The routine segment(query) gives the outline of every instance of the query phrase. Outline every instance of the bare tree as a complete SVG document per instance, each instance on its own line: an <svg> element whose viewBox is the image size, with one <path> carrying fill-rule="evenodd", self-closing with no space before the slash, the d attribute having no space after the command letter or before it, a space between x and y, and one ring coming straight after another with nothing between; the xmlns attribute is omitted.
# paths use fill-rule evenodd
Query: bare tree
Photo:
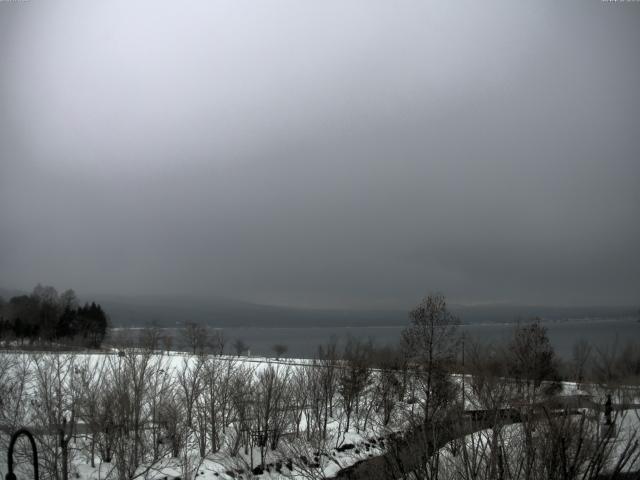
<svg viewBox="0 0 640 480"><path fill-rule="evenodd" d="M411 325L403 333L403 341L408 355L414 366L416 377L420 383L422 392L422 407L425 426L431 421L438 410L446 407L451 399L451 386L448 374L448 369L455 361L459 339L456 327L457 319L449 312L444 296L437 294L426 296L419 305L410 312Z"/></svg>
<svg viewBox="0 0 640 480"><path fill-rule="evenodd" d="M308 404L309 394L311 387L308 382L309 378L307 371L311 367L301 367L293 371L291 378L291 384L290 388L291 392L290 399L291 408L290 412L291 418L291 422L289 422L295 426L295 432L297 438L300 434L300 428L303 416Z"/></svg>
<svg viewBox="0 0 640 480"><path fill-rule="evenodd" d="M231 456L236 456L243 445L245 454L249 453L249 448L253 439L251 435L253 416L253 408L255 391L254 370L246 366L241 366L234 377L231 389L233 406L236 416L235 420L232 424L234 428L234 439L230 449Z"/></svg>
<svg viewBox="0 0 640 480"><path fill-rule="evenodd" d="M168 457L170 450L163 443L162 448L156 448L149 431L155 421L153 411L158 409L152 405L159 397L159 388L166 371L162 357L146 352L126 351L124 355L110 359L109 367L112 402L112 417L109 421L117 475L119 480L130 480L145 475Z"/></svg>
<svg viewBox="0 0 640 480"><path fill-rule="evenodd" d="M322 385L324 396L328 403L328 416L333 417L334 398L336 393L337 385L338 360L339 358L337 341L334 336L326 345L319 345L317 358L320 366L324 371L322 375Z"/></svg>
<svg viewBox="0 0 640 480"><path fill-rule="evenodd" d="M208 326L199 324L192 322L186 322L182 331L183 337L189 351L193 354L204 353L209 345L210 339Z"/></svg>
<svg viewBox="0 0 640 480"><path fill-rule="evenodd" d="M374 377L374 391L371 397L375 404L376 411L382 411L381 426L386 427L390 422L394 412L405 395L407 378L407 366L406 358L401 352L388 348L384 348L375 350L375 363L378 368Z"/></svg>
<svg viewBox="0 0 640 480"><path fill-rule="evenodd" d="M412 394L410 400L412 407L407 413L407 421L412 449L410 456L415 459L417 474L425 478L437 478L440 461L438 452L424 459L425 454L433 445L437 445L444 432L451 429L452 417L451 413L456 407L456 387L449 373L455 363L458 350L459 338L456 327L457 319L449 312L444 295L432 294L423 299L409 314L411 325L404 330L402 337L403 347L410 365ZM395 462L400 474L402 465L401 459L397 458ZM414 410L413 404L420 406L419 412Z"/></svg>
<svg viewBox="0 0 640 480"><path fill-rule="evenodd" d="M244 354L248 351L249 347L248 346L242 339L238 338L234 343L233 346L235 352L237 356L240 356Z"/></svg>
<svg viewBox="0 0 640 480"><path fill-rule="evenodd" d="M183 421L184 415L184 403L177 390L174 389L166 393L162 398L158 406L158 422L162 429L162 433L158 440L158 444L167 447L169 455L173 458L177 459L181 457L184 451L188 446L188 429L186 425Z"/></svg>
<svg viewBox="0 0 640 480"><path fill-rule="evenodd" d="M40 335L42 339L49 340L53 339L55 336L56 325L61 312L58 292L53 286L45 286L38 284L33 290L31 297L36 304L38 309L38 321L40 329Z"/></svg>
<svg viewBox="0 0 640 480"><path fill-rule="evenodd" d="M79 382L77 378L76 357L72 354L54 354L34 355L36 399L35 404L37 411L35 419L41 429L49 433L39 437L41 456L45 471L57 479L68 480L71 463L70 442L74 434L78 416L79 396Z"/></svg>
<svg viewBox="0 0 640 480"><path fill-rule="evenodd" d="M72 289L66 289L59 297L59 307L62 312L66 309L74 309L78 308L79 304L75 291Z"/></svg>
<svg viewBox="0 0 640 480"><path fill-rule="evenodd" d="M211 451L216 452L221 448L221 436L225 435L233 419L233 388L236 384L236 376L241 370L237 361L231 358L225 359L213 357L207 357L202 373L203 383L203 402L202 406L204 410L201 414L207 425L210 447Z"/></svg>
<svg viewBox="0 0 640 480"><path fill-rule="evenodd" d="M78 418L86 427L87 431L84 435L89 446L89 455L91 467L95 467L96 449L101 436L106 428L104 421L104 409L109 408L104 396L105 389L108 378L107 362L105 356L96 362L88 358L78 364L77 369L77 380L79 387L78 410Z"/></svg>
<svg viewBox="0 0 640 480"><path fill-rule="evenodd" d="M282 434L286 430L288 417L287 410L289 406L289 379L292 371L287 367L283 368L269 364L258 375L253 405L253 415L255 422L253 428L258 436L261 455L261 463L264 464L266 449L275 450Z"/></svg>
<svg viewBox="0 0 640 480"><path fill-rule="evenodd" d="M184 357L181 369L177 372L178 376L178 383L185 411L185 421L187 428L192 429L195 404L197 399L201 392L202 388L202 381L201 374L204 363L201 358L192 359Z"/></svg>
<svg viewBox="0 0 640 480"><path fill-rule="evenodd" d="M460 459L458 463L462 469L457 468L457 472L464 477L483 479L504 479L504 458L501 453L504 450L502 446L505 436L505 427L513 421L508 412L516 391L516 385L508 376L508 354L502 349L471 342L467 348L467 359L466 366L470 374L468 383L470 410L481 415L477 420L486 424L491 429L483 430L454 445L459 448Z"/></svg>
<svg viewBox="0 0 640 480"><path fill-rule="evenodd" d="M344 432L346 432L350 429L352 414L354 411L358 414L362 395L369 384L371 372L370 363L371 343L366 344L350 338L345 346L343 364L339 371L338 382L338 392L342 401L342 406L345 418Z"/></svg>
<svg viewBox="0 0 640 480"><path fill-rule="evenodd" d="M277 360L282 356L288 351L288 347L286 345L282 344L277 344L273 345L272 350L273 350Z"/></svg>
<svg viewBox="0 0 640 480"><path fill-rule="evenodd" d="M149 350L153 352L157 351L161 349L163 345L163 335L161 329L155 325L149 326L151 327L144 328L139 331L138 337L138 341L141 348Z"/></svg>
<svg viewBox="0 0 640 480"><path fill-rule="evenodd" d="M509 361L511 375L518 380L522 389L523 400L531 404L535 403L541 393L553 393L550 391L542 392L541 387L549 387L543 384L544 380L557 380L559 376L555 354L547 335L546 328L537 321L527 325L519 325L515 328L513 337L509 345L510 356Z"/></svg>
<svg viewBox="0 0 640 480"><path fill-rule="evenodd" d="M216 330L211 331L209 335L209 345L211 352L215 355L222 355L224 348L226 344L226 339L222 330L218 329L214 329Z"/></svg>
<svg viewBox="0 0 640 480"><path fill-rule="evenodd" d="M579 383L583 382L587 374L588 363L591 359L592 347L586 340L582 339L574 344L572 352L571 365L571 377Z"/></svg>
<svg viewBox="0 0 640 480"><path fill-rule="evenodd" d="M333 394L335 382L334 372L336 367L330 367L324 368L322 361L314 360L312 366L302 370L305 377L304 383L308 389L308 396L305 410L306 424L306 439L310 441L312 437L318 436L323 439L327 439L327 426L330 415L330 404L329 395Z"/></svg>

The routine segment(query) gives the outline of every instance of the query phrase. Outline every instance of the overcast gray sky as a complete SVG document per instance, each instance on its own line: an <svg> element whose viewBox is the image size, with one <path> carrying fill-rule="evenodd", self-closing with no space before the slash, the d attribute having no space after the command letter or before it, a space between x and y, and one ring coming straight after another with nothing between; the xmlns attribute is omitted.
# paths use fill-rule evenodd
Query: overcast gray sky
<svg viewBox="0 0 640 480"><path fill-rule="evenodd" d="M611 3L596 1L470 1L335 0L195 1L137 0L104 2L33 0L0 3L0 286L29 289L38 282L88 293L219 295L266 303L326 307L407 307L428 291L441 291L456 303L501 302L551 304L636 304L640 300L640 3Z"/></svg>

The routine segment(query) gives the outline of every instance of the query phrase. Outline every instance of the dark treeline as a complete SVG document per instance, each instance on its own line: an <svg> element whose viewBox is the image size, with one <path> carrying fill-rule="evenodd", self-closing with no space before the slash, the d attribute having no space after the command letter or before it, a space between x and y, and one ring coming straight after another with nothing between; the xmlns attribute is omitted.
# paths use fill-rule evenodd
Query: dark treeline
<svg viewBox="0 0 640 480"><path fill-rule="evenodd" d="M6 301L0 297L0 340L19 342L22 346L26 340L29 344L54 342L95 348L99 348L107 334L108 317L100 305L94 302L80 305L74 291L70 289L59 294L55 288L38 284L29 295L23 295L15 296Z"/></svg>

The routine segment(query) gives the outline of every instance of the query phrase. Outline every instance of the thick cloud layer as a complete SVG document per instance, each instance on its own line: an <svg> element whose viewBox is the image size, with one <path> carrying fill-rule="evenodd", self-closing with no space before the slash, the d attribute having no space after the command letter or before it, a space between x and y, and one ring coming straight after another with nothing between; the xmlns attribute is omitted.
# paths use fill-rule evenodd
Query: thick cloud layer
<svg viewBox="0 0 640 480"><path fill-rule="evenodd" d="M440 290L455 301L572 304L636 303L640 296L640 4L591 1L454 1L179 1L150 0L101 2L35 0L0 4L0 285L26 289L38 281L88 292L214 295L290 305L391 307L411 305L425 291Z"/></svg>

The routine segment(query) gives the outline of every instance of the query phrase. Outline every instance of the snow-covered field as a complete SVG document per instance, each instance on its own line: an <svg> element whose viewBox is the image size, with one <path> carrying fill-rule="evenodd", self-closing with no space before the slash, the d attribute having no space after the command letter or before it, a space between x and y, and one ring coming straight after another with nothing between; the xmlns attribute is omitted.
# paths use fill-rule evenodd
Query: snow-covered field
<svg viewBox="0 0 640 480"><path fill-rule="evenodd" d="M241 377L250 389L247 394L251 402L262 404L265 384L273 373L284 381L274 387L285 389L286 400L265 406L274 410L273 419L261 418L238 419L238 412L229 415L217 438L218 448L200 457L196 419L191 432L183 432L184 439L177 455L173 455L169 446L165 454L151 455L152 465L141 461L136 473L140 478L153 479L196 477L206 479L251 478L259 474L259 478L304 478L329 477L358 461L378 455L383 451L384 439L389 432L400 429L402 422L400 416L392 416L385 426L371 400L358 399L358 412L351 413L350 426L346 429L344 409L334 385L332 412L326 413L326 437L318 439L319 425L310 418L315 412L309 404L308 392L294 391L311 378L302 371L323 369L309 360L222 356L199 357L182 353L163 353L151 356L144 381L150 397L144 400L146 436L152 435L148 431L164 421L152 412L154 401L164 396L177 396L185 403L176 414L178 423L187 416L186 405L191 382L200 382L197 386L191 384L191 390L197 390L196 396L206 396L207 381L218 382L212 395L228 395L228 405L217 404L218 407L233 409L238 400L229 392L222 392L223 383ZM105 379L133 366L132 357L143 358L144 354L130 351L124 356L114 353L62 354L16 352L0 354L1 380L10 393L2 404L0 441L3 448L7 446L9 432L23 425L37 432L41 450L48 450L58 440L55 435L45 433L48 428L53 434L61 423L55 419L64 417L75 425L69 445L72 476L76 478L93 479L117 478L118 472L114 461L103 461L96 449L91 463L91 425L82 410L87 408L83 393L79 391L84 385L95 399L100 398ZM243 438L257 433L242 431L247 428L259 431L262 424L281 430L276 449L261 445L259 440ZM201 399L192 399L196 406L192 415L197 416L196 410L206 411L206 402ZM39 400L44 388L51 397L47 406ZM5 458L0 456L0 475L5 476L7 467ZM205 374L206 368L216 368L219 376L213 379ZM265 413L251 405L252 415L259 417ZM116 418L118 413L114 406L106 406ZM292 404L299 405L299 410L287 413ZM278 418L278 409L286 411L283 418ZM366 420L362 409L366 406L368 411ZM56 386L62 386L61 392L56 393ZM201 379L195 380L198 371ZM123 380L111 378L110 382Z"/></svg>
<svg viewBox="0 0 640 480"><path fill-rule="evenodd" d="M328 478L355 463L384 453L389 435L406 430L413 416L420 413L411 382L392 372L373 370L364 372L306 360L224 356L198 356L181 353L148 354L132 349L123 354L116 351L106 353L62 354L24 352L0 353L0 386L3 390L0 405L0 446L6 451L10 432L24 425L37 433L42 470L52 472L61 469L60 430L65 437L70 461L70 478L97 480L127 478L161 479ZM588 396L598 404L610 392L614 403L638 402L638 390L621 388L608 390L601 387L564 382L557 395L569 397ZM464 385L465 410L486 408L478 398L471 378L453 375L452 380L461 397ZM493 433L489 428L466 437L463 444L486 457ZM620 443L640 429L638 410L629 410L619 420ZM442 469L455 472L462 457L451 454L461 445L449 444L441 450ZM512 440L523 437L520 425L505 426L500 434ZM0 476L7 472L5 455L0 456ZM132 434L138 421L138 436Z"/></svg>

